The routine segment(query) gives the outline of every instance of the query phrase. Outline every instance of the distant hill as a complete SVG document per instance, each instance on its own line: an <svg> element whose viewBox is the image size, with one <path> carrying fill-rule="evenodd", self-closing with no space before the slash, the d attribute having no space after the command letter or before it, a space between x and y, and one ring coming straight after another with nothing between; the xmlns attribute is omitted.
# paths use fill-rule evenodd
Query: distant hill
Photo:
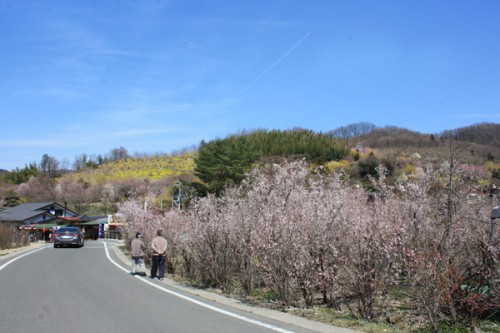
<svg viewBox="0 0 500 333"><path fill-rule="evenodd" d="M81 182L92 183L103 183L111 181L117 181L135 178L154 180L159 180L166 177L175 178L186 176L191 177L194 169L194 155L190 153L187 153L174 156L172 155L155 156L138 158L132 158L104 164L95 168L90 168L72 173L69 176L79 180Z"/></svg>
<svg viewBox="0 0 500 333"><path fill-rule="evenodd" d="M200 153L205 152L202 167L211 172L221 165L220 160L224 161L223 172L213 172L224 185L230 179L226 171L234 167L242 167L238 159L247 147L236 144L242 135L245 140L255 142L260 140L260 144L255 144L250 147L266 147L258 151L261 164L276 163L295 158L305 159L315 164L324 164L327 170L333 171L341 169L348 174L351 181L367 185L367 175L375 176L380 163L386 165L391 181L403 179L413 172L417 165L430 164L439 166L450 158L450 142L453 143L454 156L459 162L474 165L490 172L482 180L488 187L492 181L500 182L500 124L484 123L446 131L436 134L424 134L407 129L390 126L380 128L368 123L360 123L346 126L324 134L295 129L289 133L269 132L265 131L242 133L228 137L225 146L216 140L202 144L202 148L172 155L119 156L118 160L99 163L82 163L79 170L65 170L53 179L43 176L37 177L38 170L35 164L20 170L9 172L0 169L0 203L14 196L16 200L46 201L46 195L57 195L54 186L65 186L64 199L76 210L92 214L109 211L110 204L122 201L132 195L144 195L149 191L167 205L171 203L181 180L185 194L190 187L195 193L204 193L204 184L210 184L210 177L200 178ZM337 144L344 148L341 155L324 154L325 148L335 148ZM239 178L247 170L243 169L235 173ZM313 152L320 153L321 158L315 158ZM221 148L211 152L210 147ZM219 153L233 152L227 156ZM18 186L27 182L29 186Z"/></svg>
<svg viewBox="0 0 500 333"><path fill-rule="evenodd" d="M447 159L449 154L449 138L453 139L454 144L459 147L462 152L462 160L467 163L482 165L487 161L500 162L500 124L490 123L475 124L470 126L449 130L434 134L424 134L404 128L393 126L378 127L370 123L357 123L341 127L324 134L348 143L348 147L369 148L394 160L415 153L420 154L424 160L440 162ZM88 184L101 184L111 181L121 181L133 178L146 179L154 181L167 178L172 179L194 179L195 159L199 151L190 151L192 152L173 155L145 155L138 157L109 162L75 171L68 170L62 174L62 178L73 178ZM11 173L5 170L0 170L0 182Z"/></svg>
<svg viewBox="0 0 500 333"><path fill-rule="evenodd" d="M459 146L463 153L461 157L468 163L481 164L488 160L500 161L500 124L484 123L442 132L438 134L424 134L406 129L392 126L388 126L381 128L373 128L370 132L349 138L348 141L352 147L368 147L389 153L410 153L417 152L428 159L441 158L447 154L449 147L449 140L452 139L455 145Z"/></svg>
<svg viewBox="0 0 500 333"><path fill-rule="evenodd" d="M460 128L454 130L444 131L440 136L447 137L451 137L457 140L463 141L467 141L478 144L483 145L496 147L500 147L500 124L490 123L482 123Z"/></svg>
<svg viewBox="0 0 500 333"><path fill-rule="evenodd" d="M353 137L348 140L353 146L360 145L376 149L397 148L402 148L409 147L413 148L418 147L436 147L440 145L439 140L436 135L428 135L402 128L391 126L387 126L382 128L375 128L369 133Z"/></svg>

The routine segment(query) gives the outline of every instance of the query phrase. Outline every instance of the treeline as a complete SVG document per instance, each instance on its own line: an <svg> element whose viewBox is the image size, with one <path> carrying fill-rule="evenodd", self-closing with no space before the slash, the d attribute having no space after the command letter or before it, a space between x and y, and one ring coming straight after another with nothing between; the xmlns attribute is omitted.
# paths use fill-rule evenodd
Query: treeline
<svg viewBox="0 0 500 333"><path fill-rule="evenodd" d="M500 147L500 124L490 123L480 123L482 124L477 124L452 130L444 131L441 136L452 138L456 140L473 142L479 144Z"/></svg>
<svg viewBox="0 0 500 333"><path fill-rule="evenodd" d="M437 147L441 145L439 136L434 134L426 135L403 128L392 126L387 126L380 128L374 128L371 132L352 138L353 144L361 143L365 146L375 148L385 148L383 149L398 147L410 147L414 148L431 147Z"/></svg>
<svg viewBox="0 0 500 333"><path fill-rule="evenodd" d="M433 133L425 134L404 128L393 126L389 126L379 127L371 123L365 122L359 122L340 127L327 133L331 137L349 140L351 139L357 142L361 142L370 147L377 148L403 147L407 146L412 147L430 147L437 146L445 140L454 139L452 140L467 142L474 144L497 147L500 147L500 124L490 123L481 123L455 129L443 131L439 133Z"/></svg>
<svg viewBox="0 0 500 333"><path fill-rule="evenodd" d="M38 174L38 167L36 163L32 163L28 165L27 165L23 168L15 168L17 169L10 171L12 172L6 172L2 174L2 177L5 182L13 184L20 184L24 182L25 182L32 177L36 177Z"/></svg>
<svg viewBox="0 0 500 333"><path fill-rule="evenodd" d="M341 141L320 133L302 129L293 129L295 130L286 131L272 130L274 131L259 130L246 134L245 136L250 145L255 147L260 156L281 156L285 157L296 156L302 156L308 161L313 163L322 164L328 161L343 159L348 154L349 150L345 143Z"/></svg>
<svg viewBox="0 0 500 333"><path fill-rule="evenodd" d="M378 128L371 123L356 123L323 134L303 129L295 129L284 131L262 129L242 132L208 142L202 141L199 146L173 154L131 154L123 147L112 149L108 154L101 156L83 154L76 156L71 169L52 156L45 153L39 163L34 162L21 169L0 173L0 205L9 206L28 201L63 200L76 203L74 209L82 213L93 213L100 210L97 206L111 207L134 194L148 192L142 189L160 188L168 183L169 189L156 190L159 204L171 204L173 199L182 195L183 205L187 206L191 198L202 197L210 193L220 196L226 187L240 184L250 170L257 165L302 159L316 165L323 165L328 172L343 170L352 181L369 188L368 178L377 174L378 165L385 164L387 177L396 180L405 180L414 173L415 166L432 161L440 161L447 152L449 140L440 135L426 135L395 127ZM497 180L499 167L495 161L500 155L500 148L470 143L463 150L465 156L474 156L466 162L482 166L487 161L491 162L488 168ZM500 126L493 124L471 126L456 133L477 133L483 126L496 132ZM452 140L474 138L473 134L456 134ZM489 181L485 180L483 186L490 186ZM411 147L405 151L399 147ZM351 153L351 147L357 147ZM421 146L427 149L416 149ZM135 184L140 190L134 189Z"/></svg>
<svg viewBox="0 0 500 333"><path fill-rule="evenodd" d="M45 177L56 178L60 177L64 174L73 171L79 171L87 169L95 169L104 164L120 161L125 161L131 157L127 150L123 147L122 147L112 149L107 155L88 155L85 153L75 156L75 158L71 169L66 166L62 166L60 161L55 157L48 154L44 154L39 163L33 162L21 168L18 167L10 172L3 172L2 177L3 181L12 184L21 184L28 181L31 177L36 177L40 175Z"/></svg>
<svg viewBox="0 0 500 333"><path fill-rule="evenodd" d="M349 154L349 150L343 141L312 131L296 129L288 131L274 131L259 130L231 135L226 138L201 143L197 151L190 153L185 151L172 155L130 155L124 147L113 149L105 156L76 155L72 170L65 169L56 158L48 154L44 154L40 162L2 174L0 183L15 185L4 186L0 194L0 200L7 197L6 191L16 192L15 200L4 200L4 205L13 205L26 201L64 200L77 211L83 213L97 212L103 209L107 209L137 193L144 193L154 188L158 199L163 204L169 205L183 190L184 204L188 204L191 197L201 197L211 193L220 195L226 186L239 184L255 164L268 162L270 158L285 159L304 159L310 162L319 164L344 158ZM158 189L169 183L168 189ZM180 179L183 185L176 185Z"/></svg>
<svg viewBox="0 0 500 333"><path fill-rule="evenodd" d="M378 127L372 123L364 122L358 122L360 123L355 123L340 127L327 133L329 136L346 140L368 134L374 131Z"/></svg>
<svg viewBox="0 0 500 333"><path fill-rule="evenodd" d="M382 150L417 151L424 154L430 159L442 159L449 142L453 141L460 145L462 150L468 153L466 157L469 163L478 163L486 161L490 161L494 162L500 158L500 124L488 123L483 123L441 132L441 133L424 134L406 129L393 126L378 127L372 124L366 123L359 123L343 127L329 133L331 136L344 138L349 141L351 146L369 147Z"/></svg>

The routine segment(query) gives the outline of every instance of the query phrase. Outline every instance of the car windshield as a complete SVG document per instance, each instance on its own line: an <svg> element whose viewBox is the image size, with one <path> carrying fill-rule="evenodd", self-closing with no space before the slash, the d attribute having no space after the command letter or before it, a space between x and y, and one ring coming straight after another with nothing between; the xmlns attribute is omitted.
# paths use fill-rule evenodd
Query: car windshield
<svg viewBox="0 0 500 333"><path fill-rule="evenodd" d="M59 234L63 234L67 232L70 233L78 233L79 231L79 229L77 228L61 228L56 231Z"/></svg>

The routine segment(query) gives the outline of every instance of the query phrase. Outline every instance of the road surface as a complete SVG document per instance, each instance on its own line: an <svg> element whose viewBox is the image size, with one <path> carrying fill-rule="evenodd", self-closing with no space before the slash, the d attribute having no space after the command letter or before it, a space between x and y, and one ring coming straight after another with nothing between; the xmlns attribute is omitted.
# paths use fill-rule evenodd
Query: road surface
<svg viewBox="0 0 500 333"><path fill-rule="evenodd" d="M113 249L118 243L112 240L86 241L84 248L54 248L50 245L26 252L0 258L0 333L35 332L65 332L118 332L122 333L133 332L206 332L217 333L228 332L253 333L292 332L303 333L323 331L301 325L297 326L292 322L284 322L244 311L173 288L165 283L145 277L133 277L128 274L129 269L117 256ZM349 331L331 327L331 332L342 332Z"/></svg>

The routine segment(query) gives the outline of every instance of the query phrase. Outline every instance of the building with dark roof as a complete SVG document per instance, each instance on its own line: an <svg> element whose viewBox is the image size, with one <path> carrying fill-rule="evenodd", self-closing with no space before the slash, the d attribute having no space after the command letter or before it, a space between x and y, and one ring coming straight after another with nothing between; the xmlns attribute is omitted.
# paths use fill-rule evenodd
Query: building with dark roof
<svg viewBox="0 0 500 333"><path fill-rule="evenodd" d="M18 205L14 207L10 207L0 211L0 223L3 224L7 223L18 226L38 224L47 224L52 223L57 224L58 221L80 217L78 216L80 215L55 202L38 202L36 203L26 203Z"/></svg>

